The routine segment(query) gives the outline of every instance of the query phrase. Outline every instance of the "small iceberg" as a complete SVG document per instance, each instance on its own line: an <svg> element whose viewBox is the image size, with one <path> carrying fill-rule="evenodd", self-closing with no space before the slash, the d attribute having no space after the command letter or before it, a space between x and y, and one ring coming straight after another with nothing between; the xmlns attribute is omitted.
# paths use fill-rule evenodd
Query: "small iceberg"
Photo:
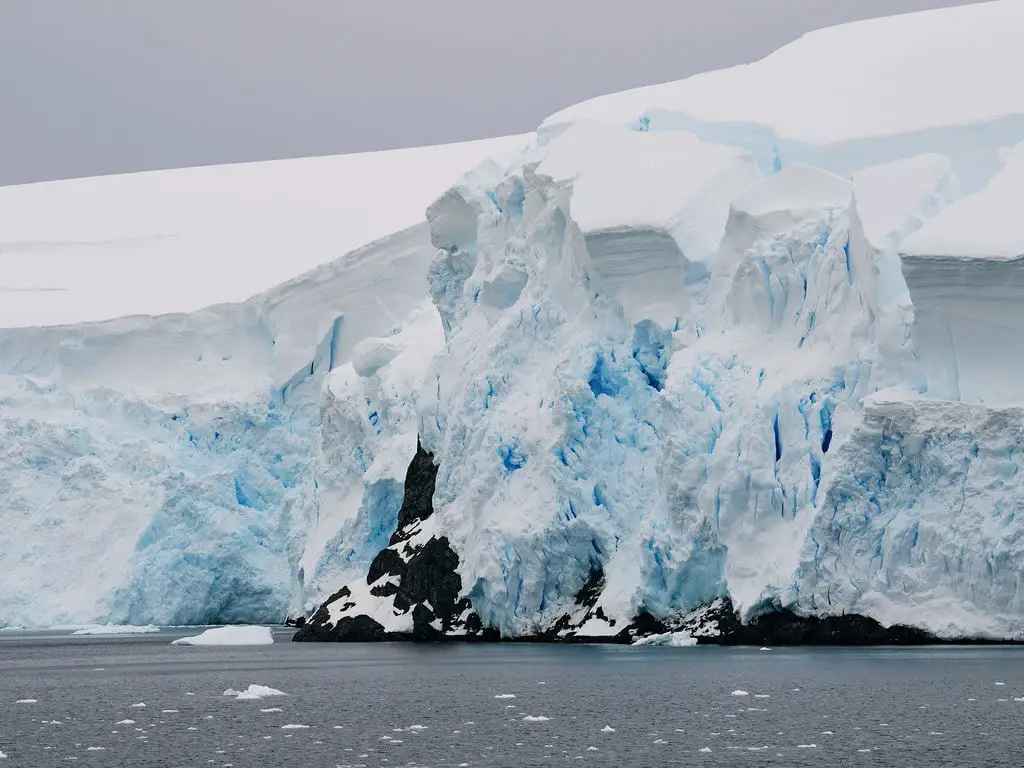
<svg viewBox="0 0 1024 768"><path fill-rule="evenodd" d="M258 700L269 697L282 696L288 695L282 691L262 685L254 684L250 684L247 689L241 691L229 688L223 692L222 696L233 697L237 700Z"/></svg>
<svg viewBox="0 0 1024 768"><path fill-rule="evenodd" d="M744 697L750 695L747 691L739 689L731 691L731 695L735 697Z"/></svg>
<svg viewBox="0 0 1024 768"><path fill-rule="evenodd" d="M256 646L273 644L272 630L268 627L258 626L226 626L206 630L199 635L182 638L172 641L171 645L198 646Z"/></svg>
<svg viewBox="0 0 1024 768"><path fill-rule="evenodd" d="M550 718L546 716L536 716L526 715L521 719L525 722L546 722L550 720Z"/></svg>
<svg viewBox="0 0 1024 768"><path fill-rule="evenodd" d="M698 642L697 638L684 631L679 631L653 635L635 640L632 644L636 646L654 646L677 647L687 647L696 646Z"/></svg>

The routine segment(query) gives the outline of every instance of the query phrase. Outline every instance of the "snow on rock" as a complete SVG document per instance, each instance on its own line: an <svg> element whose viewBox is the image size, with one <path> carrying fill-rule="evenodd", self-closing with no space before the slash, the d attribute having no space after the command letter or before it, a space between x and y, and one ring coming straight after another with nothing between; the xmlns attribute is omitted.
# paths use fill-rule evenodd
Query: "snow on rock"
<svg viewBox="0 0 1024 768"><path fill-rule="evenodd" d="M195 636L182 638L172 641L171 645L196 646L235 646L270 645L274 643L271 629L267 627L251 626L226 626L206 630L200 634Z"/></svg>
<svg viewBox="0 0 1024 768"><path fill-rule="evenodd" d="M374 555L387 545L402 506L404 477L416 450L416 396L434 355L443 347L443 333L436 309L424 299L388 337L366 339L357 346L351 363L337 367L327 378L321 394L320 440L313 472L315 493L303 500L307 520L305 546L298 563L304 576L307 602L316 604L356 575L364 574ZM374 365L367 365L369 350L377 350ZM387 348L389 358L384 362L378 350Z"/></svg>
<svg viewBox="0 0 1024 768"><path fill-rule="evenodd" d="M151 625L139 626L106 624L82 628L72 632L72 635L79 636L96 636L115 635L156 633L160 631L159 627Z"/></svg>

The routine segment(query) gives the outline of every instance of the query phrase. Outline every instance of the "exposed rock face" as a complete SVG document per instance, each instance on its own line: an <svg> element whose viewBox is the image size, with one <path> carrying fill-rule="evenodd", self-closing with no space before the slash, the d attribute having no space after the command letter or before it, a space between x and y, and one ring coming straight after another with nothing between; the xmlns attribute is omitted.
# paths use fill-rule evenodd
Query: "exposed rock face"
<svg viewBox="0 0 1024 768"><path fill-rule="evenodd" d="M460 598L462 583L457 571L459 559L445 536L432 536L423 524L433 515L432 501L437 471L433 457L418 446L405 478L405 493L396 528L387 547L379 552L369 567L365 584L345 586L325 601L295 637L297 641L331 641L348 642L394 640L434 641L449 638L497 640L497 632L483 627L468 598Z"/></svg>

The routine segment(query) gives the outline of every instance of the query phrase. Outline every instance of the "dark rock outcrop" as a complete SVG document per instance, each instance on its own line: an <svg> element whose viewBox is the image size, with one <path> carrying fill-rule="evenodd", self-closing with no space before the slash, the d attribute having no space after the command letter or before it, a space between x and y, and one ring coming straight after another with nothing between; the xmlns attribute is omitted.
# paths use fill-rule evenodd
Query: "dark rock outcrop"
<svg viewBox="0 0 1024 768"><path fill-rule="evenodd" d="M389 545L377 554L368 568L366 583L375 612L353 595L366 594L362 589L344 587L326 601L293 638L298 641L314 640L348 642L391 640L437 641L446 639L497 640L497 632L484 627L468 598L461 597L462 582L458 572L459 559L445 536L425 538L422 526L433 514L432 500L438 469L420 443L407 472L404 497L395 531L390 538ZM380 621L387 621L395 628L389 629Z"/></svg>

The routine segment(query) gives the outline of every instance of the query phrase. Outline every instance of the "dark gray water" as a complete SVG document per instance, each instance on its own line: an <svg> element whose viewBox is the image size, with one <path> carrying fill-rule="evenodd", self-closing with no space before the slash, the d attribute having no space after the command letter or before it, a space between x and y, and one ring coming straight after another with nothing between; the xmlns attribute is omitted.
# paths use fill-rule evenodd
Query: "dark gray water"
<svg viewBox="0 0 1024 768"><path fill-rule="evenodd" d="M1024 648L934 648L861 650L583 647L530 645L294 645L283 632L274 646L241 648L170 647L171 633L133 637L91 638L0 632L0 752L0 766L360 766L520 766L543 765L628 766L1021 766L1024 760ZM289 695L246 702L221 695L226 688L244 689L252 682L280 689Z"/></svg>

